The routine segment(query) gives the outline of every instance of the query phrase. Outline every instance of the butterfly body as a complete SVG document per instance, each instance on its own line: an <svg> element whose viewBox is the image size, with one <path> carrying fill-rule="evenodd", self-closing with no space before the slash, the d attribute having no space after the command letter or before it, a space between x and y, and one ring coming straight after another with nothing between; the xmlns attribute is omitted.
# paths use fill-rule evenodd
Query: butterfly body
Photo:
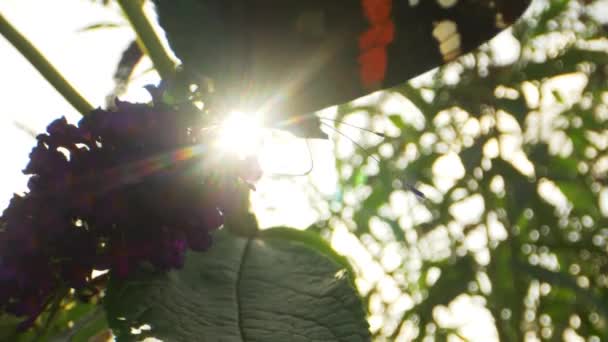
<svg viewBox="0 0 608 342"><path fill-rule="evenodd" d="M513 22L528 6L530 0L256 0L155 0L159 13L159 18L186 70L194 71L212 79L220 103L232 109L261 112L273 123L290 122L303 115L333 105L344 103L377 90L394 86L472 50ZM318 122L313 122L307 128L290 130L297 135L311 137L325 137L318 127ZM197 35L186 38L182 34ZM191 41L199 42L193 47Z"/></svg>

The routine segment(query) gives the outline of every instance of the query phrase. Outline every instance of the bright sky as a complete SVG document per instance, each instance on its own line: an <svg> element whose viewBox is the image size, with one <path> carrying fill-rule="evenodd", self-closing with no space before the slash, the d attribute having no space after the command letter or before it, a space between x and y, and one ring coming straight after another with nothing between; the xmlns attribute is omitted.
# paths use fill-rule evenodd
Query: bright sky
<svg viewBox="0 0 608 342"><path fill-rule="evenodd" d="M105 9L100 6L93 6L90 1L76 0L59 0L47 1L25 0L1 0L0 5L0 12L45 55L52 64L95 106L102 104L105 96L112 88L112 77L118 54L134 37L128 28L92 32L76 33L77 30L97 21L123 21L114 11ZM3 159L0 171L0 207L5 208L13 192L25 191L27 178L20 173L27 163L29 152L36 142L30 135L14 123L30 128L37 132L43 132L47 124L57 117L65 116L72 122L76 122L80 116L4 38L0 37L0 74L3 80L0 84L0 92L3 100L0 118L0 153Z"/></svg>

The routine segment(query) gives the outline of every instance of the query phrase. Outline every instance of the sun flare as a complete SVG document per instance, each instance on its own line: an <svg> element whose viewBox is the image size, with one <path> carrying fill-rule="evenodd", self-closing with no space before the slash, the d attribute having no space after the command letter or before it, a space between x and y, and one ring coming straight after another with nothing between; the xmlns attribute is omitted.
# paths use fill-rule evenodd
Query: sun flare
<svg viewBox="0 0 608 342"><path fill-rule="evenodd" d="M234 153L240 156L244 156L255 155L258 151L261 145L263 131L263 127L261 123L261 118L257 115L252 113L232 112L219 126L218 146L223 150L227 152Z"/></svg>

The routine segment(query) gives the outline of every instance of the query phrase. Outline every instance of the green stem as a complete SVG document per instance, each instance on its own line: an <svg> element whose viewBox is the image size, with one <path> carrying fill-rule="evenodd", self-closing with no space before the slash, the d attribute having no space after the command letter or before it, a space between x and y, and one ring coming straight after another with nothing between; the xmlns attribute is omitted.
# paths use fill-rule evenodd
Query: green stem
<svg viewBox="0 0 608 342"><path fill-rule="evenodd" d="M85 115L93 110L93 106L84 99L71 85L50 63L37 49L0 14L0 34L6 38L37 70L75 109L83 115Z"/></svg>
<svg viewBox="0 0 608 342"><path fill-rule="evenodd" d="M159 38L156 34L151 24L148 20L143 10L143 1L135 0L118 0L118 2L136 33L145 53L149 56L159 74L163 80L169 80L173 78L175 73L175 65L165 50Z"/></svg>

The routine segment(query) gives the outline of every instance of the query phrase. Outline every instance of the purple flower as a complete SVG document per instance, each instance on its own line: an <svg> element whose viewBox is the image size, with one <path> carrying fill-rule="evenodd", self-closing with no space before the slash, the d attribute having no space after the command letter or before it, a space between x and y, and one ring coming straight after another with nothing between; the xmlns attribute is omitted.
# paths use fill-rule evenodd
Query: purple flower
<svg viewBox="0 0 608 342"><path fill-rule="evenodd" d="M256 159L237 162L239 170L227 172L218 171L210 178L205 163L205 155L202 113L190 105L175 107L156 102L151 105L117 101L115 111L96 109L82 119L77 126L69 124L64 117L49 123L46 133L37 136L37 144L32 151L24 173L31 175L28 185L29 192L23 196L15 195L0 218L0 306L7 312L27 318L22 327L29 327L47 306L53 293L63 286L89 293L92 287L91 272L95 269L109 269L114 276L125 277L141 262L147 262L163 270L183 267L186 250L204 251L211 246L211 233L223 224L223 212L231 202L233 183L257 180L261 174Z"/></svg>

